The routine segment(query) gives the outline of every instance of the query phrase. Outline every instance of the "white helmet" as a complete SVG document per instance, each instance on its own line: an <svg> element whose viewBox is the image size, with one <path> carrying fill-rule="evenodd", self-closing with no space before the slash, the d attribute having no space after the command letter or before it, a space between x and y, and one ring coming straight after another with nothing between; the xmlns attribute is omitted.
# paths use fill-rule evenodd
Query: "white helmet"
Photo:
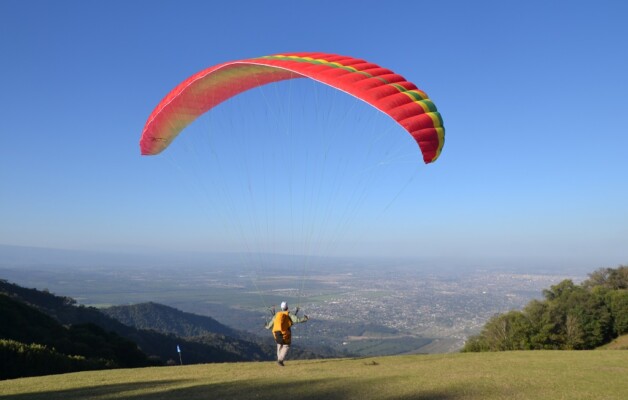
<svg viewBox="0 0 628 400"><path fill-rule="evenodd" d="M280 309L284 311L288 310L288 306L287 302L283 301L280 306L282 308Z"/></svg>

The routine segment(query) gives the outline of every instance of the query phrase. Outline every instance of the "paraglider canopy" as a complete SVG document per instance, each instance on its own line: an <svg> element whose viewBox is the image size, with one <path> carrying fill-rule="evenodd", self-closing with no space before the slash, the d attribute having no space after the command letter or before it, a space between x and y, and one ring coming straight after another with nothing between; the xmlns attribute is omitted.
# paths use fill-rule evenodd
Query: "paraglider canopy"
<svg viewBox="0 0 628 400"><path fill-rule="evenodd" d="M224 63L208 68L193 75L174 88L158 105L150 115L143 130L140 145L142 155L155 155L165 150L181 131L198 117L222 102L247 90L273 82L306 77L320 82L347 93L369 104L388 115L405 129L419 145L425 163L435 162L443 149L445 133L442 119L434 104L425 93L401 76L370 62L350 57L323 53L286 53Z"/></svg>

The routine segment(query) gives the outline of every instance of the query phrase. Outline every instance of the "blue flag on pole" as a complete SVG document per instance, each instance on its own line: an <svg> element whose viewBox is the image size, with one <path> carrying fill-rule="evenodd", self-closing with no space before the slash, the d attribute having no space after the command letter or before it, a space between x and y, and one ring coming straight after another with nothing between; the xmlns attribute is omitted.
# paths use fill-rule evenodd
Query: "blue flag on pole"
<svg viewBox="0 0 628 400"><path fill-rule="evenodd" d="M179 345L177 345L177 352L180 353L181 353L181 351Z"/></svg>

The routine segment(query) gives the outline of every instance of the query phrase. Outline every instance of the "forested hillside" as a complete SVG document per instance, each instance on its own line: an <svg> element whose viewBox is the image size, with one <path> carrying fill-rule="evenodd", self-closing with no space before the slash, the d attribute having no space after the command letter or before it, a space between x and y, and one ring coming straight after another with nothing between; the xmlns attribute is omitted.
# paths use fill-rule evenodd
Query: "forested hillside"
<svg viewBox="0 0 628 400"><path fill-rule="evenodd" d="M218 334L234 337L238 337L241 333L220 323L213 318L184 312L168 306L151 302L138 304L121 306L116 306L100 309L104 313L126 325L141 329L152 329L160 332L173 334L182 337L189 337Z"/></svg>
<svg viewBox="0 0 628 400"><path fill-rule="evenodd" d="M24 303L13 300L5 294L0 294L0 351L2 362L0 366L0 379L16 377L69 372L82 370L124 367L140 367L150 365L147 356L139 350L135 343L120 336L113 332L108 332L96 325L91 323L64 326L51 317Z"/></svg>
<svg viewBox="0 0 628 400"><path fill-rule="evenodd" d="M592 349L608 343L620 335L628 333L628 266L621 266L615 269L609 268L600 269L590 274L588 279L578 286L570 280L565 280L543 291L544 301L535 300L531 302L521 311L512 311L494 317L488 321L479 335L470 338L462 351L487 351L557 349L573 350Z"/></svg>
<svg viewBox="0 0 628 400"><path fill-rule="evenodd" d="M92 307L77 306L73 299L34 289L27 289L0 279L0 339L5 339L2 343L3 367L23 365L25 361L19 357L32 357L31 368L20 367L18 376L13 372L3 374L0 378L37 375L43 373L54 373L85 369L143 366L180 362L177 352L177 346L182 349L184 364L199 363L267 360L272 359L274 350L270 344L265 347L259 344L219 334L205 335L187 339L153 330L139 329L125 325ZM52 359L66 359L63 367L41 371L35 367L35 358L38 364L52 364ZM67 357L76 357L70 363Z"/></svg>

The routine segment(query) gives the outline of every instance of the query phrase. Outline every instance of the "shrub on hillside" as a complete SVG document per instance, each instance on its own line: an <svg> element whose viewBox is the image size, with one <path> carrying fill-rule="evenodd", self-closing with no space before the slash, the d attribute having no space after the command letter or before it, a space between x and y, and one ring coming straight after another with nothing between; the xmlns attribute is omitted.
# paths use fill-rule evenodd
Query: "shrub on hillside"
<svg viewBox="0 0 628 400"><path fill-rule="evenodd" d="M0 379L11 379L20 377L48 375L86 370L92 370L103 369L112 367L108 361L97 359L87 359L82 356L71 356L59 353L55 350L39 344L26 344L11 340L0 339L0 359L3 361L0 364Z"/></svg>

